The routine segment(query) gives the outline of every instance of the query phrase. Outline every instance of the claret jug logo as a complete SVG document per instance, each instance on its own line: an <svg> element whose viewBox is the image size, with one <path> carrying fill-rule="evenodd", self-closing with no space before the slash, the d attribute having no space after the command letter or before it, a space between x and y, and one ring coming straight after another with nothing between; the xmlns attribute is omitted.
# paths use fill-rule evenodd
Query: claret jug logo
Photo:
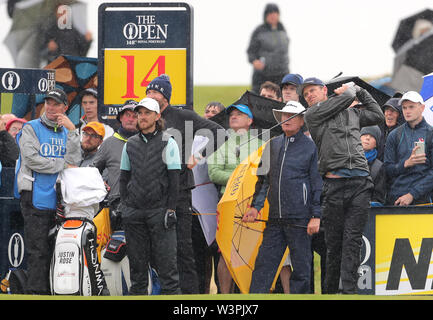
<svg viewBox="0 0 433 320"><path fill-rule="evenodd" d="M45 157L60 157L65 154L66 150L65 143L64 139L56 138L50 138L49 140L51 141L43 143L42 143L40 147L40 154Z"/></svg>
<svg viewBox="0 0 433 320"><path fill-rule="evenodd" d="M135 22L130 22L124 25L123 30L123 34L126 40L126 44L128 45L160 43L164 43L167 39L168 35L168 24L158 24L156 20L155 15L136 15L137 21Z"/></svg>
<svg viewBox="0 0 433 320"><path fill-rule="evenodd" d="M4 73L1 80L3 88L4 88L7 90L14 90L19 87L21 79L17 73L13 71L9 71L5 73Z"/></svg>

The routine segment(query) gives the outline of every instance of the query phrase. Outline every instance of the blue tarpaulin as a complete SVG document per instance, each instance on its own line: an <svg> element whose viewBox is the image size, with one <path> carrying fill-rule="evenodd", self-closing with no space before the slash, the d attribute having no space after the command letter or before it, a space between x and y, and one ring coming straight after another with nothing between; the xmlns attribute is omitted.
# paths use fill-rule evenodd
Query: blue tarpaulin
<svg viewBox="0 0 433 320"><path fill-rule="evenodd" d="M431 73L423 77L423 84L420 93L424 100L425 101L433 97L433 73Z"/></svg>

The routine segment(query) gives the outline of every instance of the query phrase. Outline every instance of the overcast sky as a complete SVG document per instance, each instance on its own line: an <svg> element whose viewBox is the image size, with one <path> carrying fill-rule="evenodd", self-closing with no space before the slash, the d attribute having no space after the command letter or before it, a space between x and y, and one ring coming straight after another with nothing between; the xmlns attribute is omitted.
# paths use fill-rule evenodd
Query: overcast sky
<svg viewBox="0 0 433 320"><path fill-rule="evenodd" d="M364 78L380 77L392 72L394 54L391 44L400 20L427 8L433 8L432 0L393 1L385 0L365 0L361 1L345 0L311 0L307 1L275 0L270 1L256 0L190 0L185 2L193 6L194 16L194 85L214 85L249 84L251 80L252 68L248 62L246 52L251 34L256 26L262 23L264 7L269 1L279 5L281 20L287 31L290 39L289 54L291 72L299 73L305 77L315 76L327 81L341 71L348 76L355 75ZM95 40L90 48L88 56L97 57L97 14L99 5L107 1L95 0L84 0L88 5L88 27L93 34ZM7 15L5 0L0 0L0 38L3 42L12 22ZM0 46L0 67L14 67L10 54L1 41ZM152 1L156 2L175 2L173 1Z"/></svg>

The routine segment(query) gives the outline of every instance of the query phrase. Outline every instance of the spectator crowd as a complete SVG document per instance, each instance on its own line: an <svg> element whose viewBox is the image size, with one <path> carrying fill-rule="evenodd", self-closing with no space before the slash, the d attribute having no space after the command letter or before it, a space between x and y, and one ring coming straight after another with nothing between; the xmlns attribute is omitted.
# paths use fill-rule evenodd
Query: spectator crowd
<svg viewBox="0 0 433 320"><path fill-rule="evenodd" d="M115 130L98 119L96 88L90 88L81 93L84 116L76 127L65 114L68 104L66 94L60 89L53 89L45 97L44 111L40 118L29 121L4 113L0 119L0 162L2 167L16 167L16 189L20 198L27 252L28 275L27 294L49 294L49 266L51 257L47 234L55 222L55 215L61 202L54 188L59 172L68 168L90 166L98 169L106 184L109 207L121 213L121 225L125 232L130 265L131 295L147 294L149 263L157 270L162 294L208 294L212 275L219 293L239 292L216 242L211 245L212 253L193 245L194 216L191 193L195 185L192 167L205 158L209 177L218 190L220 200L234 170L248 155L265 145L261 165L267 169L259 174L251 204L242 218L244 223L255 223L266 199L269 203L269 216L252 275L250 293L269 293L280 262L287 246L290 252L281 271L275 292L294 293L314 293L314 251L321 256L321 293L356 294L362 235L371 205L403 206L432 203L433 179L433 129L423 117L425 104L420 94L414 91L397 93L381 106L367 90L353 83L345 83L331 92L324 81L314 77L304 78L299 74L289 72L287 49L289 40L279 19L278 7L269 4L265 9L264 23L254 31L247 57L254 67L253 92L268 99L283 102L284 108L269 110L284 133L268 140L262 136L257 138L250 132L255 126L254 107L247 104L224 105L216 101L209 102L202 117L192 110L174 107L170 103L173 88L168 75L160 75L151 81L140 101L126 100L116 116L120 127ZM191 153L192 140L197 136L205 136L210 140L205 153ZM229 129L225 129L211 119L222 112L227 114ZM204 272L202 266L213 256L214 272ZM279 45L273 49L271 39Z"/></svg>

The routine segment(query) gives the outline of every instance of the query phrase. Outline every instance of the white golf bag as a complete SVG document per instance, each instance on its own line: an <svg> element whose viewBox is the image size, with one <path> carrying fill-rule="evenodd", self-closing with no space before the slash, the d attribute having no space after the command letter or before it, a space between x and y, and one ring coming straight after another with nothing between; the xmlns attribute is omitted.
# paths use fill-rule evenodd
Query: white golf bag
<svg viewBox="0 0 433 320"><path fill-rule="evenodd" d="M104 276L100 268L96 248L95 227L91 221L72 219L67 219L61 226L57 233L56 241L51 264L50 273L51 291L53 295L77 295L88 296L101 295L104 288Z"/></svg>
<svg viewBox="0 0 433 320"><path fill-rule="evenodd" d="M89 296L102 294L105 286L104 276L101 270L97 253L96 228L92 220L99 208L99 204L104 198L107 193L101 176L96 168L84 167L82 168L73 168L62 171L59 175L60 187L57 183L57 193L64 210L63 221L58 225L50 270L50 276L51 294L56 295L78 295Z"/></svg>

